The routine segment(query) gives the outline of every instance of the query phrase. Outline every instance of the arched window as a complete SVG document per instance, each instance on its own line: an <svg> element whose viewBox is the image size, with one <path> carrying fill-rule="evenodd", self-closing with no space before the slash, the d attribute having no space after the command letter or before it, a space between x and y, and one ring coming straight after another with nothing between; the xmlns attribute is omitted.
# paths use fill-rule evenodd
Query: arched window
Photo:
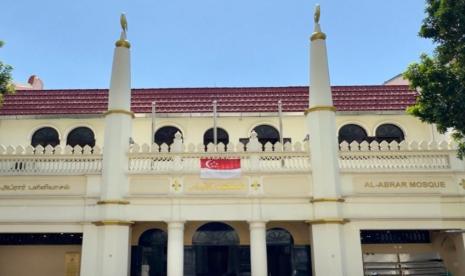
<svg viewBox="0 0 465 276"><path fill-rule="evenodd" d="M31 144L34 148L35 147L39 145L45 147L48 145L50 145L54 147L58 145L60 143L59 139L59 136L58 131L51 127L44 127L35 131L32 136L31 140Z"/></svg>
<svg viewBox="0 0 465 276"><path fill-rule="evenodd" d="M77 145L83 147L87 145L91 147L95 147L95 137L94 133L90 128L86 127L78 127L69 132L69 133L67 137L67 145L71 145L69 146L74 147Z"/></svg>
<svg viewBox="0 0 465 276"><path fill-rule="evenodd" d="M221 128L217 128L217 143L223 143L224 145L228 145L229 141L229 136L227 132L223 129ZM210 128L204 133L203 140L204 145L206 146L210 143L213 143L214 141L213 132L213 128Z"/></svg>
<svg viewBox="0 0 465 276"><path fill-rule="evenodd" d="M345 141L349 143L355 141L359 143L368 139L367 134L365 130L360 126L355 124L347 124L340 128L339 131L338 137L339 143Z"/></svg>
<svg viewBox="0 0 465 276"><path fill-rule="evenodd" d="M393 124L383 124L377 127L375 134L376 134L376 139L378 142L385 141L390 142L395 141L400 142L404 140L405 139L403 131L400 128Z"/></svg>
<svg viewBox="0 0 465 276"><path fill-rule="evenodd" d="M182 133L178 128L171 126L164 126L166 127L162 127L155 132L154 137L154 142L159 145L161 145L164 143L168 144L166 145L170 145L173 143L175 135L178 132Z"/></svg>
<svg viewBox="0 0 465 276"><path fill-rule="evenodd" d="M271 126L267 125L260 125L258 126L257 126L253 129L257 134L259 142L264 145L268 142L270 142L274 144L280 140L280 138L279 131L275 128Z"/></svg>

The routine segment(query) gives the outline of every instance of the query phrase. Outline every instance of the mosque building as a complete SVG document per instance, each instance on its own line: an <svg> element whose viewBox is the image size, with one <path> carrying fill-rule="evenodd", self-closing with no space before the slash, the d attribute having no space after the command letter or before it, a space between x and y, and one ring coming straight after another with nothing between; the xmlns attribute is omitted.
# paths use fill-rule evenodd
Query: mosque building
<svg viewBox="0 0 465 276"><path fill-rule="evenodd" d="M465 163L456 157L456 144L447 135L439 134L434 127L406 114L406 108L415 103L417 94L399 76L381 85L361 86L330 86L325 34L320 27L317 7L314 31L310 38L310 87L170 88L131 89L130 43L126 37L126 19L122 17L122 35L116 43L109 89L76 89L46 90L38 77L34 76L14 94L5 96L0 114L0 276L236 276L419 275L465 275Z"/></svg>

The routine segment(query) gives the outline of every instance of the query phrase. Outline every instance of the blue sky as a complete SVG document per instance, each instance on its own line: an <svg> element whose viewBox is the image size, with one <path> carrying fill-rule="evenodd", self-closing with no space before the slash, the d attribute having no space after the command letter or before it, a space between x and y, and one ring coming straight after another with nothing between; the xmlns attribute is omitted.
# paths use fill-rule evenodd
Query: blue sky
<svg viewBox="0 0 465 276"><path fill-rule="evenodd" d="M327 37L331 82L336 85L379 84L404 70L408 64L418 59L421 52L431 53L433 46L430 41L419 38L417 34L424 15L424 0L319 0L146 0L127 1L117 0L81 0L77 1L27 0L2 0L2 22L0 26L0 39L7 43L0 50L0 59L14 67L14 81L25 82L30 75L36 74L44 80L46 88L107 88L109 83L114 42L119 36L119 14L123 11L127 13L132 56L132 87L163 87L268 86L308 85L309 37L313 29L313 8L317 2L322 5L321 26Z"/></svg>

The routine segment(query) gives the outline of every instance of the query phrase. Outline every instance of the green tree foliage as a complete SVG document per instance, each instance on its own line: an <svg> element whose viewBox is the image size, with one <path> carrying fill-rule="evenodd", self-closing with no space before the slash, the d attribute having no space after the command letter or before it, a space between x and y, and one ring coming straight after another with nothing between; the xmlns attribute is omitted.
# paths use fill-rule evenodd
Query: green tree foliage
<svg viewBox="0 0 465 276"><path fill-rule="evenodd" d="M10 65L4 64L4 63L0 61L0 106L3 101L3 95L7 93L13 93L14 91L14 86L12 82L12 78L11 74L12 68ZM0 49L4 44L4 42L0 40Z"/></svg>
<svg viewBox="0 0 465 276"><path fill-rule="evenodd" d="M453 138L457 141L459 146L458 157L462 159L465 155L465 0L426 0L426 17L422 24L419 35L424 38L432 39L436 46L432 56L422 54L419 62L410 65L404 75L410 82L412 87L419 91L419 96L415 105L409 108L408 112L426 122L436 124L439 132L444 133L450 128L454 128Z"/></svg>

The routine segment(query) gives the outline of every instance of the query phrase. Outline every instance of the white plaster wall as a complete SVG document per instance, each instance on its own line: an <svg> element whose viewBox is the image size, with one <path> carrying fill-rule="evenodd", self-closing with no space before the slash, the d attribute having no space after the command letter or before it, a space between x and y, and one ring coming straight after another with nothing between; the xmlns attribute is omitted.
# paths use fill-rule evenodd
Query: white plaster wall
<svg viewBox="0 0 465 276"><path fill-rule="evenodd" d="M88 127L93 130L95 134L96 144L101 147L103 146L103 138L104 120L101 118L53 118L49 119L0 119L0 144L7 145L29 145L34 132L40 128L45 127L53 127L58 131L60 139L61 146L65 146L67 134L72 130L77 127L83 126Z"/></svg>
<svg viewBox="0 0 465 276"><path fill-rule="evenodd" d="M0 119L0 144L7 145L28 145L34 131L43 126L51 126L57 129L60 135L61 145L65 146L67 133L76 127L81 126L86 126L94 130L96 138L96 145L103 147L104 118L51 118L49 119ZM364 128L370 136L374 135L376 127L384 123L393 123L403 129L407 140L421 140L444 139L434 129L431 125L422 123L417 119L409 115L369 114L357 114L353 115L343 114L336 114L336 125L338 129L344 125L351 123L358 124ZM156 129L166 126L176 126L183 132L185 144L192 143L196 145L203 142L203 134L214 125L211 117L174 117L172 118L156 118ZM278 129L279 122L277 117L242 116L226 117L221 116L218 120L218 127L224 128L228 132L231 142L237 143L239 138L247 138L254 127L261 124L271 125ZM304 116L288 115L283 118L283 132L285 138L291 137L293 142L302 142L308 132L304 122ZM133 139L140 144L150 142L151 118L136 118L133 122Z"/></svg>

